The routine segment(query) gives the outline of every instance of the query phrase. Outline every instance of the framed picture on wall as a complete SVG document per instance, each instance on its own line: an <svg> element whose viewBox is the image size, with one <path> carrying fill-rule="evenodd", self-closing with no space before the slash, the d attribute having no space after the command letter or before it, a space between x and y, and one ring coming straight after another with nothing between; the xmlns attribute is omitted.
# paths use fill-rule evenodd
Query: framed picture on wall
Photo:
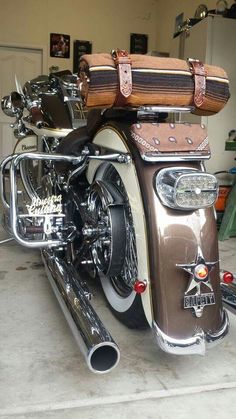
<svg viewBox="0 0 236 419"><path fill-rule="evenodd" d="M50 55L51 57L64 58L69 58L70 56L70 36L68 35L63 34L51 33L50 36Z"/></svg>
<svg viewBox="0 0 236 419"><path fill-rule="evenodd" d="M148 35L144 34L140 34L132 33L130 35L130 53L135 54L146 54L148 49Z"/></svg>
<svg viewBox="0 0 236 419"><path fill-rule="evenodd" d="M82 55L87 54L91 54L92 50L92 44L90 41L82 40L78 40L74 41L74 46L73 65L73 73L77 73L78 72L79 64L79 60Z"/></svg>
<svg viewBox="0 0 236 419"><path fill-rule="evenodd" d="M184 14L182 11L182 13L176 16L175 21L174 33L173 37L177 36L181 31L183 23Z"/></svg>

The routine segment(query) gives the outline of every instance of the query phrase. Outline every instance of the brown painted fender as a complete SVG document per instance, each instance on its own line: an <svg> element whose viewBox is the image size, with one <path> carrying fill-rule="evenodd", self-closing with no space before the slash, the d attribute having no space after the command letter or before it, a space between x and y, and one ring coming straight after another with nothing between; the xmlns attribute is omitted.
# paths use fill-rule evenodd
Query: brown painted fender
<svg viewBox="0 0 236 419"><path fill-rule="evenodd" d="M108 128L109 132L114 131L119 134L126 148L131 153L135 166L140 188L145 216L146 230L148 245L148 259L151 290L152 317L155 322L165 335L175 339L186 339L194 335L201 329L204 333L216 333L221 328L224 317L220 286L219 263L210 271L210 281L215 297L215 304L205 306L201 317L197 317L192 308L184 308L184 297L191 277L189 273L180 268L176 264L189 264L195 262L199 247L206 262L219 262L217 231L214 207L192 211L183 211L167 208L161 202L155 190L155 183L156 173L163 167L185 167L201 169L201 161L181 162L145 162L141 157L139 151L130 137L129 123L113 123L107 124L102 130ZM201 287L201 293L207 293L210 289L203 283Z"/></svg>

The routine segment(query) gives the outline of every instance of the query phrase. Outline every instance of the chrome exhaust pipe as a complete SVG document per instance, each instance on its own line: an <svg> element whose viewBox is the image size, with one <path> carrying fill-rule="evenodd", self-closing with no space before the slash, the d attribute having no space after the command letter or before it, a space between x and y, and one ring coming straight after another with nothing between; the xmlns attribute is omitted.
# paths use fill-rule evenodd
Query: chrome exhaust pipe
<svg viewBox="0 0 236 419"><path fill-rule="evenodd" d="M68 264L63 260L59 258L51 251L44 249L42 252L42 258L46 269L47 275L52 287L77 342L90 370L96 373L105 373L111 371L118 364L120 356L119 348L113 340L110 334L106 329L88 300L88 293L73 266Z"/></svg>

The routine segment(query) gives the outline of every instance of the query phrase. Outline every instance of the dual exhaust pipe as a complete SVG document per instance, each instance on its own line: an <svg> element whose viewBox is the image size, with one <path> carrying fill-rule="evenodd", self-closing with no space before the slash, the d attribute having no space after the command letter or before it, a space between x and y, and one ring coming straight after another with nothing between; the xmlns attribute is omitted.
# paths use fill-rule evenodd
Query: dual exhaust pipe
<svg viewBox="0 0 236 419"><path fill-rule="evenodd" d="M62 309L81 351L84 356L88 366L91 371L97 373L103 373L110 372L118 364L120 357L120 352L118 347L105 327L90 303L89 302L89 294L73 266L68 264L63 260L55 256L53 252L44 249L42 252L42 257L46 270L49 281Z"/></svg>

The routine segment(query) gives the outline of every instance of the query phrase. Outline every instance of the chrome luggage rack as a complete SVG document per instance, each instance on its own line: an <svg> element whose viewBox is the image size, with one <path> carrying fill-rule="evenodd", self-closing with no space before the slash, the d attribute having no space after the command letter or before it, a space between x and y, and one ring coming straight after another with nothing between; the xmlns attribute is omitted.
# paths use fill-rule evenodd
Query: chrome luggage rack
<svg viewBox="0 0 236 419"><path fill-rule="evenodd" d="M195 108L192 106L180 107L182 106L151 106L145 105L147 106L141 106L137 108L136 109L138 113L138 116L141 116L142 114L153 113L173 113L177 114L182 113L189 113L193 112Z"/></svg>

